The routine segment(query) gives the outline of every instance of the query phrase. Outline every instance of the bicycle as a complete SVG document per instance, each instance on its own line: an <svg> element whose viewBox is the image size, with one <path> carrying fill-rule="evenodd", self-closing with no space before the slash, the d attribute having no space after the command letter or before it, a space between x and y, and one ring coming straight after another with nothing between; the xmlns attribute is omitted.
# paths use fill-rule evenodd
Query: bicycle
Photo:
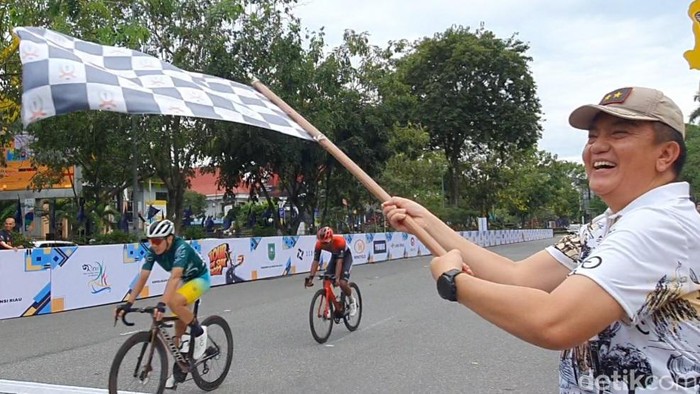
<svg viewBox="0 0 700 394"><path fill-rule="evenodd" d="M342 319L347 329L352 332L357 329L361 321L363 306L360 290L357 284L352 281L348 284L352 289L355 298L357 310L355 316L350 316L349 301L341 289L339 300L334 290L333 281L330 275L326 274L317 277L323 280L323 288L318 290L313 296L310 307L309 319L312 336L320 344L325 343L328 339L332 331L333 323L340 324L340 320ZM341 304L343 307L341 316L335 312L341 310ZM319 326L317 330L316 322Z"/></svg>
<svg viewBox="0 0 700 394"><path fill-rule="evenodd" d="M174 325L167 323L178 320L178 316L168 316L159 321L155 321L156 306L141 308L133 308L129 312L147 313L151 315L152 323L150 330L137 332L128 338L116 353L110 370L108 388L110 394L115 394L119 391L141 391L163 393L168 375L168 362L166 348L176 361L179 371L173 371L179 384L187 380L182 371L190 373L197 386L204 391L212 391L219 387L227 376L232 361L233 351L233 340L231 330L225 319L216 315L209 316L201 324L208 327L208 346L203 356L195 361L192 357L194 346L190 346L186 352L182 353L167 330ZM126 312L121 318L123 323L129 327L135 324L126 320ZM197 316L200 300L194 303L194 315ZM224 366L217 376L213 371L219 365ZM189 344L194 343L190 335ZM134 354L127 354L132 350L136 350Z"/></svg>

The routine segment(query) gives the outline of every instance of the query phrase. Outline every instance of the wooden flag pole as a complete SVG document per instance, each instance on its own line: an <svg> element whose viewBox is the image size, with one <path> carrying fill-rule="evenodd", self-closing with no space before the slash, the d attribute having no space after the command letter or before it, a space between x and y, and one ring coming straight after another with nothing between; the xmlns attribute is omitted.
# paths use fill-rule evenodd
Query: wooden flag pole
<svg viewBox="0 0 700 394"><path fill-rule="evenodd" d="M262 83L256 80L252 84L253 87L281 109L296 122L317 142L328 152L333 156L348 170L378 199L382 202L386 201L390 199L390 195L385 191L368 175L343 152L315 127ZM411 233L415 234L418 238L431 252L435 256L441 256L446 253L444 248L410 217L406 217L404 223Z"/></svg>

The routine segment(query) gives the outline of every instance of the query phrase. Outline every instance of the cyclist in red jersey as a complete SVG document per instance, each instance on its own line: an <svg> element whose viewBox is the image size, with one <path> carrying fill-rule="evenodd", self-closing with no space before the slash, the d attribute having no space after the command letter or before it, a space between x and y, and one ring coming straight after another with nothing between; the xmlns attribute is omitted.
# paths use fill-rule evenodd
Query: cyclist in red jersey
<svg viewBox="0 0 700 394"><path fill-rule="evenodd" d="M332 229L326 226L319 229L317 233L317 240L314 252L314 259L312 263L310 274L305 280L305 287L313 286L313 279L318 269L321 251L325 250L331 253L331 258L326 269L326 271L334 281L334 286L340 286L343 292L349 301L349 312L350 316L354 316L357 312L356 301L352 294L351 288L348 284L353 259L344 237L340 235L334 235ZM341 310L337 313L341 315L345 312Z"/></svg>

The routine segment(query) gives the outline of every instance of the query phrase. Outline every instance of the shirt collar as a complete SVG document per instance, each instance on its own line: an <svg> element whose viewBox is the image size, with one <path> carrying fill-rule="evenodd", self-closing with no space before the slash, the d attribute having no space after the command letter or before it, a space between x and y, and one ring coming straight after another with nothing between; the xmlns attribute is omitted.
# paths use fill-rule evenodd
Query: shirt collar
<svg viewBox="0 0 700 394"><path fill-rule="evenodd" d="M611 209L607 208L604 214L607 220L615 220L627 213L639 207L653 205L660 201L667 201L671 199L682 197L683 198L689 198L689 184L686 182L672 182L665 185L660 186L650 190L640 196L628 204L621 210L616 213L612 213Z"/></svg>

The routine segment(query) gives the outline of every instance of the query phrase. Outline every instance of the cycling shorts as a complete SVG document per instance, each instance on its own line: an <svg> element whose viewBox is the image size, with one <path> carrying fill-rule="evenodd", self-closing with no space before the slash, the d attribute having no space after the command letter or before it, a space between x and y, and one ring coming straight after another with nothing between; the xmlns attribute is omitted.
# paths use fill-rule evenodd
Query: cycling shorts
<svg viewBox="0 0 700 394"><path fill-rule="evenodd" d="M188 306L192 304L211 288L211 281L209 272L206 273L198 277L186 282L176 290L177 293L183 295L187 301Z"/></svg>
<svg viewBox="0 0 700 394"><path fill-rule="evenodd" d="M352 254L348 251L345 255L343 259L343 264L341 274L341 279L349 282L351 269L353 261ZM336 266L337 260L336 255L333 255L326 268L326 274L330 276L333 279L335 279Z"/></svg>

